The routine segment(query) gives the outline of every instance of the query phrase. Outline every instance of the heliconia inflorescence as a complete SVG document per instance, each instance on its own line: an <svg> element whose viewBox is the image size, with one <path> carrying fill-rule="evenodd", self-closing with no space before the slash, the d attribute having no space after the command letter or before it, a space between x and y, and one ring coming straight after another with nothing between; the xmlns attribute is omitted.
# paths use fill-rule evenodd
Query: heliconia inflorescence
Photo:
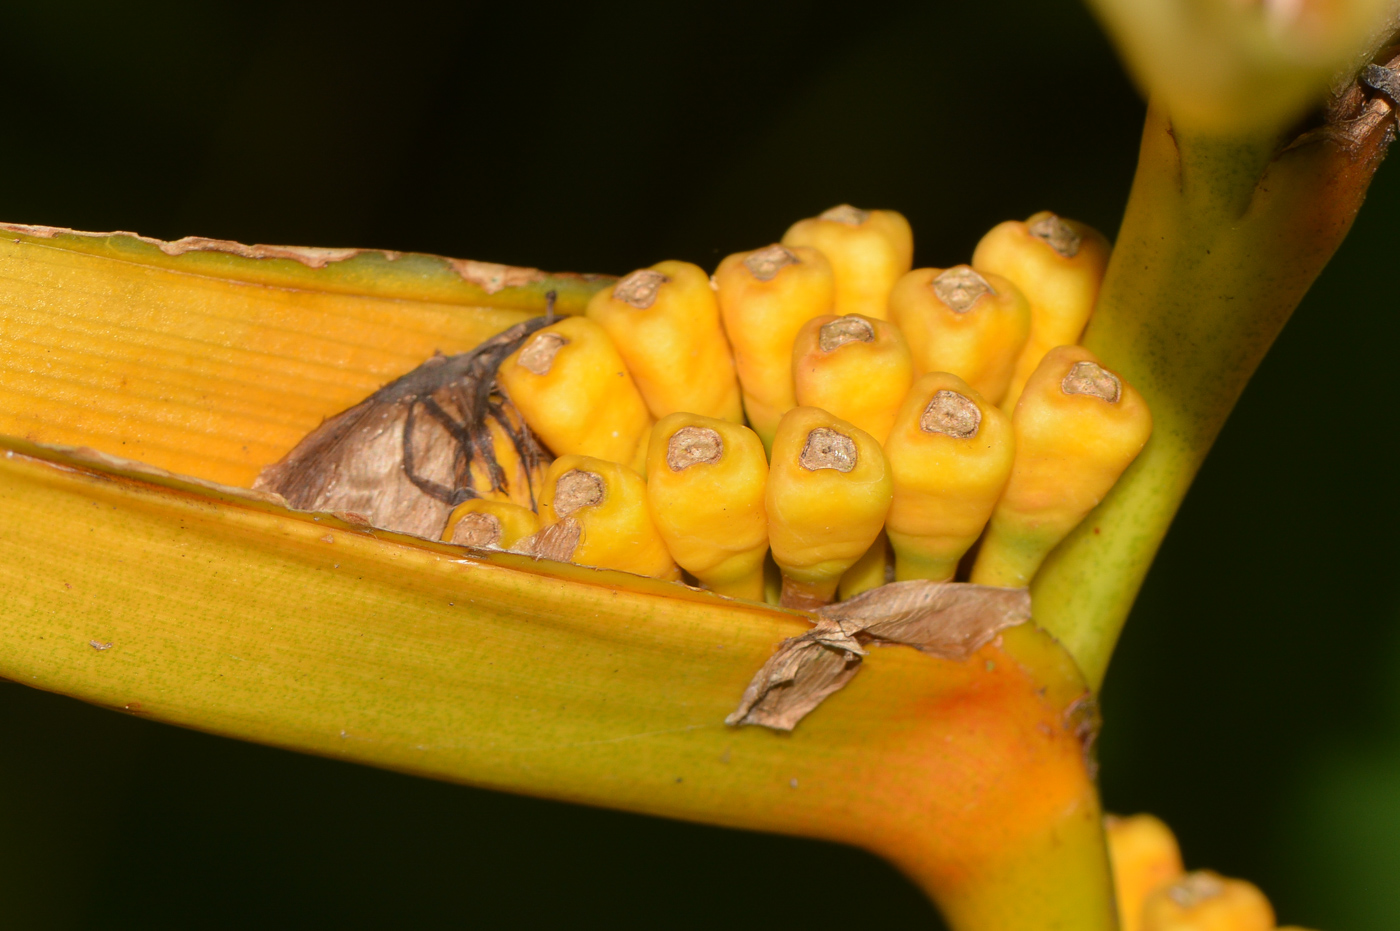
<svg viewBox="0 0 1400 931"><path fill-rule="evenodd" d="M1099 232L1048 212L1000 224L983 237L969 263L914 269L911 226L900 213L841 205L791 226L778 243L724 257L711 277L695 264L666 260L634 271L593 293L582 315L543 319L498 338L492 413L476 430L444 424L458 444L456 469L471 479L453 493L443 541L694 583L722 595L812 609L900 580L960 581L1003 587L1027 587L1045 558L1098 504L1147 442L1153 421L1140 395L1106 361L1075 345L1092 312L1110 248Z"/></svg>

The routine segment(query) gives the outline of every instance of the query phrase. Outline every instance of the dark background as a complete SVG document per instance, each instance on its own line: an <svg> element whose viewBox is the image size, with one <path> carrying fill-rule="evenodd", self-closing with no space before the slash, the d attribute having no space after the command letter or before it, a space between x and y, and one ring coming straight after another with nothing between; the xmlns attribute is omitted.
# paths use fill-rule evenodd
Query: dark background
<svg viewBox="0 0 1400 931"><path fill-rule="evenodd" d="M918 265L965 261L980 234L997 221L1048 207L1114 233L1131 177L1142 105L1089 16L1070 0L958 2L695 2L488 6L403 0L376 5L251 2L0 3L0 219L97 230L126 229L168 239L193 234L258 242L389 247L567 270L621 272L670 256L713 266L723 254L773 241L791 221L842 201L904 210L916 229ZM1394 211L1400 206L1400 174L1385 168L1352 235L1253 382L1181 513L1131 619L1104 691L1103 790L1111 810L1158 812L1178 830L1188 862L1259 882L1285 920L1340 931L1400 928L1400 642L1396 621L1395 367ZM453 787L180 731L7 684L0 687L0 918L9 928L500 927L604 923L619 927L935 927L937 919L912 886L872 856L835 846L679 824Z"/></svg>

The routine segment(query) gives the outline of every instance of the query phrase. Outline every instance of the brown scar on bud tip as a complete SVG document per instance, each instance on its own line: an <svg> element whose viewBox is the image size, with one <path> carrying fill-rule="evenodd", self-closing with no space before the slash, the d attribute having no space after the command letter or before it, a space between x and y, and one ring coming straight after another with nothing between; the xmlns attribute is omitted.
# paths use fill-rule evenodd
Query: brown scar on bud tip
<svg viewBox="0 0 1400 931"><path fill-rule="evenodd" d="M1083 361L1074 364L1061 382L1061 390L1068 395L1082 394L1098 398L1110 403L1115 403L1120 400L1122 391L1120 378L1093 362Z"/></svg>
<svg viewBox="0 0 1400 931"><path fill-rule="evenodd" d="M641 269L628 274L614 287L613 297L637 309L648 309L653 305L661 287L672 279L653 269Z"/></svg>
<svg viewBox="0 0 1400 931"><path fill-rule="evenodd" d="M542 376L548 374L551 369L554 358L563 347L569 343L568 339L554 333L540 333L526 345L517 358L517 363L534 374Z"/></svg>
<svg viewBox="0 0 1400 931"><path fill-rule="evenodd" d="M863 224L870 218L870 212L847 204L843 204L826 210L819 215L819 219L839 222L851 226L858 226Z"/></svg>
<svg viewBox="0 0 1400 931"><path fill-rule="evenodd" d="M568 517L534 534L522 541L513 548L512 552L558 562L570 562L582 536L582 526L575 518Z"/></svg>
<svg viewBox="0 0 1400 931"><path fill-rule="evenodd" d="M1205 871L1196 871L1189 874L1172 884L1167 891L1168 896L1178 905L1184 908L1192 908L1203 902L1221 895L1225 888L1224 883L1217 877Z"/></svg>
<svg viewBox="0 0 1400 931"><path fill-rule="evenodd" d="M667 463L672 471L679 472L695 464L714 464L722 458L724 450L723 442L719 433L711 428L690 426L686 426L675 432L668 441L667 454Z"/></svg>
<svg viewBox="0 0 1400 931"><path fill-rule="evenodd" d="M481 512L474 512L466 515L455 525L450 542L480 548L498 548L502 535L502 529L499 519L494 515Z"/></svg>
<svg viewBox="0 0 1400 931"><path fill-rule="evenodd" d="M1064 258L1073 258L1079 250L1081 243L1081 237L1059 217L1054 214L1050 214L1029 225L1028 232L1033 236L1043 241Z"/></svg>
<svg viewBox="0 0 1400 931"><path fill-rule="evenodd" d="M982 418L981 410L972 400L956 392L944 389L934 394L920 418L920 428L926 433L941 434L960 439L975 437L979 430Z"/></svg>
<svg viewBox="0 0 1400 931"><path fill-rule="evenodd" d="M847 315L823 325L819 331L819 347L822 352L831 352L849 342L858 341L870 343L875 341L874 328L868 321L856 315Z"/></svg>
<svg viewBox="0 0 1400 931"><path fill-rule="evenodd" d="M796 254L781 244L774 244L753 252L744 259L743 263L756 280L765 281L772 280L782 268L792 264L800 264L800 259Z"/></svg>
<svg viewBox="0 0 1400 931"><path fill-rule="evenodd" d="M855 442L849 437L831 429L819 427L811 431L799 456L799 465L808 470L833 469L843 473L850 473L857 466L858 454Z"/></svg>
<svg viewBox="0 0 1400 931"><path fill-rule="evenodd" d="M982 275L967 265L959 265L944 271L933 279L932 288L937 298L955 312L960 314L971 310L981 297L988 294L995 296L996 292Z"/></svg>
<svg viewBox="0 0 1400 931"><path fill-rule="evenodd" d="M596 505L603 500L605 492L602 477L596 473L577 469L573 469L560 476L556 483L553 505L556 515L560 518L566 517L582 507Z"/></svg>

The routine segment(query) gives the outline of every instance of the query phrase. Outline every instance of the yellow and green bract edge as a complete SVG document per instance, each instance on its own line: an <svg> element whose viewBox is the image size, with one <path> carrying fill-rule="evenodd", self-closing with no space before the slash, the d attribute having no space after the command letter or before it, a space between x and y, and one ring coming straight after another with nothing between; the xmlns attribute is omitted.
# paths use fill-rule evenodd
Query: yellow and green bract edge
<svg viewBox="0 0 1400 931"><path fill-rule="evenodd" d="M543 308L543 291L556 288L567 311L605 280L501 271L526 284L496 290L452 283L447 259L349 257L312 267L302 260L205 251L172 255L148 240L10 228L0 244L0 599L0 676L162 722L444 780L723 825L796 834L856 844L890 859L929 892L956 930L1112 929L1115 919L1098 801L1085 756L1088 690L1071 658L1035 626L1014 627L963 664L900 648L873 651L860 675L788 735L723 725L752 676L782 639L806 631L810 617L638 577L432 543L285 508L245 487L309 429L439 351L456 352Z"/></svg>

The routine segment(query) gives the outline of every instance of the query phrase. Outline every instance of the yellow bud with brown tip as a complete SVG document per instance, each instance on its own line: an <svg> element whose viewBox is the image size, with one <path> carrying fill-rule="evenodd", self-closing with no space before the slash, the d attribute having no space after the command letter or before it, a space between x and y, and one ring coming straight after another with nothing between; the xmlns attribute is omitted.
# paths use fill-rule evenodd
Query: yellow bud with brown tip
<svg viewBox="0 0 1400 931"><path fill-rule="evenodd" d="M887 437L897 411L914 379L909 347L899 329L886 321L857 314L842 316L824 315L808 321L800 330L793 347L793 376L795 397L799 406L821 408L869 433L881 444Z"/></svg>
<svg viewBox="0 0 1400 931"><path fill-rule="evenodd" d="M486 549L507 550L541 529L541 521L537 513L525 507L507 502L476 498L464 502L454 508L449 517L441 538L446 542Z"/></svg>
<svg viewBox="0 0 1400 931"><path fill-rule="evenodd" d="M674 560L706 587L721 594L761 601L764 597L763 567L768 545L765 493L768 469L764 447L755 433L743 425L689 413L675 413L662 419L654 426L648 454L647 493L655 523Z"/></svg>
<svg viewBox="0 0 1400 931"><path fill-rule="evenodd" d="M625 362L652 416L659 419L680 410L740 423L744 420L740 392L729 344L720 322L718 303L708 275L699 266L679 261L664 261L625 276L614 285L595 293L589 302L586 315L606 331Z"/></svg>
<svg viewBox="0 0 1400 931"><path fill-rule="evenodd" d="M625 363L605 331L597 323L582 317L567 317L534 333L498 367L497 380L527 423L556 456L585 455L644 468L646 444L653 421Z"/></svg>
<svg viewBox="0 0 1400 931"><path fill-rule="evenodd" d="M781 242L789 247L804 246L820 250L831 263L836 285L834 312L839 315L857 313L878 319L888 319L888 298L897 280L912 267L913 241L910 225L902 213L886 210L865 210L841 204L824 212L817 217L798 221L785 234Z"/></svg>
<svg viewBox="0 0 1400 931"><path fill-rule="evenodd" d="M1051 349L1029 381L1012 417L1017 443L1016 460L1009 483L995 511L972 573L972 580L981 584L1017 587L1027 585L1047 556L1095 507L1140 452L1152 433L1152 417L1142 396L1120 376L1103 367L1091 351L1077 345Z"/></svg>
<svg viewBox="0 0 1400 931"><path fill-rule="evenodd" d="M1269 901L1257 887L1245 881L1225 878L1211 871L1194 871L1169 884L1159 888L1148 896L1144 905L1141 931L1275 931L1275 916Z"/></svg>
<svg viewBox="0 0 1400 931"><path fill-rule="evenodd" d="M544 529L518 544L515 550L538 557L678 581L681 576L652 518L644 480L627 466L590 457L570 455L557 458L548 471L541 497L540 514Z"/></svg>
<svg viewBox="0 0 1400 931"><path fill-rule="evenodd" d="M1047 351L1057 346L1077 344L1092 313L1111 250L1106 238L1090 226L1041 211L1024 222L1008 221L997 225L982 238L975 250L972 264L980 273L995 273L1011 280L1027 298L1031 312L1030 336L1018 359L1012 380L1000 406L1012 411L1024 385Z"/></svg>
<svg viewBox="0 0 1400 931"><path fill-rule="evenodd" d="M1185 873L1177 840L1167 825L1151 815L1140 814L1128 817L1106 817L1105 825L1120 917L1120 931L1141 931L1144 906L1147 897L1158 888L1178 880Z"/></svg>
<svg viewBox="0 0 1400 931"><path fill-rule="evenodd" d="M1030 331L1030 306L1013 282L992 272L980 273L967 264L944 269L923 268L910 271L897 282L890 296L890 320L903 332L910 348L916 377L936 370L956 374L991 403L998 404L1006 393Z"/></svg>
<svg viewBox="0 0 1400 931"><path fill-rule="evenodd" d="M826 258L815 249L774 244L762 249L730 255L721 262L714 276L723 324L732 347L745 410L750 425L769 448L781 416L796 405L792 372L792 346L800 329L808 320L832 312L834 287L831 267Z"/></svg>
<svg viewBox="0 0 1400 931"><path fill-rule="evenodd" d="M894 498L886 524L895 555L895 571L897 580L925 579L944 582L953 579L959 560L978 538L1006 484L1014 460L1015 442L1009 418L959 378L949 373L930 373L916 381L900 410L885 446L894 485Z"/></svg>
<svg viewBox="0 0 1400 931"><path fill-rule="evenodd" d="M819 408L797 407L784 415L775 433L766 496L771 550L783 576L782 605L812 609L832 601L840 579L872 546L889 509L892 493L890 471L879 443L867 433Z"/></svg>

